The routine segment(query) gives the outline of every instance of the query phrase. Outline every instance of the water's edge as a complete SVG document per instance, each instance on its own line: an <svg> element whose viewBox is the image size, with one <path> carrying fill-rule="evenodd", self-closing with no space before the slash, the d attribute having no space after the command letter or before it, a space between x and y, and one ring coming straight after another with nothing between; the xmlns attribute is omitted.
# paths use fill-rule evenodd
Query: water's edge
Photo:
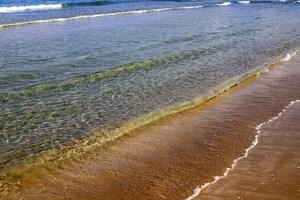
<svg viewBox="0 0 300 200"><path fill-rule="evenodd" d="M0 173L0 178L3 182L0 181L0 194L10 193L11 187L20 184L20 180L22 180L23 175L41 166L60 166L66 161L76 159L91 153L92 152L96 152L108 143L115 141L137 129L167 116L191 109L211 100L236 87L250 79L262 75L271 69L289 60L298 53L299 53L300 49L295 49L286 55L280 57L271 63L264 64L248 72L230 79L207 91L207 92L191 101L183 103L144 115L121 125L113 131L106 130L102 131L96 130L91 130L91 136L79 142L71 147L60 150L51 150L44 153L37 159L29 158L30 159L25 159L23 163L17 166L14 166Z"/></svg>
<svg viewBox="0 0 300 200"><path fill-rule="evenodd" d="M195 186L197 187L193 190L193 194L191 195L187 198L184 200L191 200L200 195L201 192L206 188L216 183L220 180L226 178L230 172L230 171L234 170L234 169L240 160L242 160L248 157L250 151L258 144L261 131L261 128L266 125L276 120L292 106L296 103L299 103L300 101L298 98L297 100L291 101L288 105L283 108L281 112L280 112L275 116L266 121L261 123L255 127L256 131L256 135L255 135L254 139L251 144L245 151L245 153L241 156L235 159L230 166L226 168L223 175L219 176L214 176L212 181L210 182L208 182L200 186Z"/></svg>

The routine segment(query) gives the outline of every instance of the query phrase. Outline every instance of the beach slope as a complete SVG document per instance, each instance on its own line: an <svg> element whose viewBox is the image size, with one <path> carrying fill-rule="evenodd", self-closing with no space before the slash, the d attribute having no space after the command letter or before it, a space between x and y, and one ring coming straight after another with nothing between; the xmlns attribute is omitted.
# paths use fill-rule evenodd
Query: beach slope
<svg viewBox="0 0 300 200"><path fill-rule="evenodd" d="M252 145L257 133L257 126L268 121L283 111L290 102L300 99L300 56L296 56L290 60L247 84L242 84L235 89L201 106L165 118L140 128L108 147L96 157L86 161L72 162L58 170L48 169L42 169L24 179L18 192L14 194L13 199L69 199L132 200L149 199L185 199L189 197L197 199L299 199L300 180L299 175L299 156L300 150L299 139L300 125L299 127L300 103L295 103L291 106L277 119L264 125L261 130L257 145L248 152L248 156L238 161L235 167L222 179L210 185L199 193L193 190L213 181L215 176L222 176L235 159L243 156L247 148Z"/></svg>

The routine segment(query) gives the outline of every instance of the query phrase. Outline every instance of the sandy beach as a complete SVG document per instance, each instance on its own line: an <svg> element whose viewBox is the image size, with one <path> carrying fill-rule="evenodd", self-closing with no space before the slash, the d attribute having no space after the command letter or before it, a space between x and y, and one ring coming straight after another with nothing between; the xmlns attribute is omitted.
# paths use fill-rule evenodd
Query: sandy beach
<svg viewBox="0 0 300 200"><path fill-rule="evenodd" d="M83 162L70 163L58 170L42 168L33 175L27 176L21 184L21 189L10 199L102 199L130 200L147 199L185 199L192 196L197 199L299 199L300 180L299 175L300 165L299 124L300 106L298 102L291 106L277 119L262 127L258 143L249 153L248 157L240 160L227 176L206 188L199 194L193 196L193 190L198 187L213 180L213 176L222 176L227 167L231 165L234 159L242 156L255 138L257 125L276 117L290 102L300 99L300 56L295 56L290 61L278 66L264 75L249 81L199 107L170 116L143 127L139 129L111 145L96 157Z"/></svg>
<svg viewBox="0 0 300 200"><path fill-rule="evenodd" d="M256 200L300 200L300 125L300 23L299 0L255 0L247 1L183 0L177 1L151 0L0 0L0 189L0 200L196 200L202 199L213 200L233 199Z"/></svg>
<svg viewBox="0 0 300 200"><path fill-rule="evenodd" d="M299 123L300 115L300 104L296 102L296 104L287 109L287 111L275 121L267 125L263 128L259 138L259 142L246 159L239 161L237 167L225 178L205 189L197 199L260 199L264 200L279 199L295 200L300 198L300 157L299 159L300 145Z"/></svg>

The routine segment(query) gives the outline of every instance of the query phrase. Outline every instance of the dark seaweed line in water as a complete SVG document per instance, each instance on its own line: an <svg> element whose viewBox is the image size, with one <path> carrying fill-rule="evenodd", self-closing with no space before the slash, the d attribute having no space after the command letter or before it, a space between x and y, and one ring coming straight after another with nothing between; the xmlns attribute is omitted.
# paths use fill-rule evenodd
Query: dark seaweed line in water
<svg viewBox="0 0 300 200"><path fill-rule="evenodd" d="M125 123L114 130L93 130L91 136L78 142L71 147L66 147L59 150L58 149L54 149L44 152L37 157L25 158L22 163L5 169L1 169L0 174L0 194L7 195L11 193L11 190L17 189L18 182L21 180L23 175L41 166L51 167L52 166L61 166L66 161L76 159L93 155L107 144L129 133L138 128L158 120L164 117L190 109L200 105L218 96L252 77L263 74L272 68L289 60L298 53L300 49L296 49L284 57L281 57L274 62L254 69L246 73L228 80L218 85L201 96L190 101L182 103L178 105L150 113Z"/></svg>
<svg viewBox="0 0 300 200"><path fill-rule="evenodd" d="M192 50L180 53L174 54L169 54L159 58L153 58L134 62L119 66L114 68L99 72L87 75L82 75L76 76L63 80L40 84L31 86L31 87L20 89L13 92L4 93L0 93L0 103L6 103L11 101L22 100L35 95L41 95L46 93L55 92L65 91L69 89L73 88L77 86L81 87L90 84L94 82L104 80L102 79L111 78L123 74L133 72L139 70L145 70L157 67L166 64L172 63L176 63L193 58L197 58L202 55L213 53L213 49L223 47L214 47L209 49L202 49Z"/></svg>

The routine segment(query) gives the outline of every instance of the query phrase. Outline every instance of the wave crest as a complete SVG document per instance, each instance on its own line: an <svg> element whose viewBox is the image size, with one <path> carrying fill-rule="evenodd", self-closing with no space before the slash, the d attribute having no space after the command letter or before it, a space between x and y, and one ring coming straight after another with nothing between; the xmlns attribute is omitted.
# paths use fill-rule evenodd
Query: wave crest
<svg viewBox="0 0 300 200"><path fill-rule="evenodd" d="M224 3L216 4L218 6L228 6L232 3L230 2L222 2Z"/></svg>
<svg viewBox="0 0 300 200"><path fill-rule="evenodd" d="M252 2L250 1L238 1L238 3L243 4L248 4Z"/></svg>
<svg viewBox="0 0 300 200"><path fill-rule="evenodd" d="M97 72L90 74L76 76L63 80L39 84L35 85L15 91L16 92L2 93L0 95L0 103L5 103L11 101L19 100L23 100L29 96L40 95L44 93L55 92L63 91L74 87L79 85L83 86L93 82L100 81L104 79L113 77L143 69L144 70L153 68L169 63L177 63L181 61L187 60L191 58L196 56L200 56L207 53L211 53L210 49L197 49L175 54L168 54L163 56L159 58L151 58L140 61L133 62L115 67L104 71Z"/></svg>
<svg viewBox="0 0 300 200"><path fill-rule="evenodd" d="M56 22L61 22L73 20L82 19L87 19L101 17L117 16L133 14L141 14L151 12L161 12L166 11L185 10L194 9L203 8L203 6L187 6L183 7L178 7L160 8L156 9L140 10L126 11L122 12L106 13L90 15L84 15L71 17L63 18L47 19L43 20L39 20L20 22L8 24L0 24L0 28L7 28L11 27L27 25L34 24L38 24Z"/></svg>
<svg viewBox="0 0 300 200"><path fill-rule="evenodd" d="M53 4L49 5L36 5L20 6L4 7L0 7L0 13L11 13L18 12L31 11L42 10L59 9L63 7L63 5L61 4Z"/></svg>

